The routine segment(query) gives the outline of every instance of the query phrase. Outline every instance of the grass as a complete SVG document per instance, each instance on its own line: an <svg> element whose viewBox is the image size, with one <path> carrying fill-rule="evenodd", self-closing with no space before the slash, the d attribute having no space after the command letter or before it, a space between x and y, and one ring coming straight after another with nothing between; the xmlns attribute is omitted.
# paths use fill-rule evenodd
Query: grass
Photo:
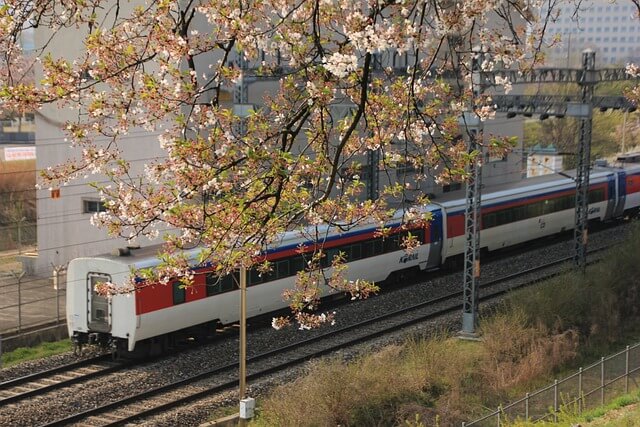
<svg viewBox="0 0 640 427"><path fill-rule="evenodd" d="M43 343L35 347L21 348L2 354L2 368L13 366L26 361L49 357L58 354L64 353L72 350L72 345L69 339L60 341Z"/></svg>
<svg viewBox="0 0 640 427"><path fill-rule="evenodd" d="M634 394L628 394L620 396L607 405L587 411L582 414L577 414L576 410L562 410L558 416L558 422L516 422L504 424L507 427L572 427L576 426L587 427L623 427L640 426L640 391Z"/></svg>
<svg viewBox="0 0 640 427"><path fill-rule="evenodd" d="M633 335L637 338L640 315L640 267L636 257L640 250L640 226L636 226L627 243L612 250L603 262L589 268L586 275L573 272L531 289L516 292L490 312L481 314L481 342L468 342L450 338L444 332L429 340L413 339L401 346L389 347L378 353L364 356L348 362L338 359L318 361L310 365L307 375L274 390L270 396L258 402L256 426L339 425L344 426L375 425L448 426L474 419L503 403L523 396L526 392L547 384L561 373L590 362L627 344Z"/></svg>

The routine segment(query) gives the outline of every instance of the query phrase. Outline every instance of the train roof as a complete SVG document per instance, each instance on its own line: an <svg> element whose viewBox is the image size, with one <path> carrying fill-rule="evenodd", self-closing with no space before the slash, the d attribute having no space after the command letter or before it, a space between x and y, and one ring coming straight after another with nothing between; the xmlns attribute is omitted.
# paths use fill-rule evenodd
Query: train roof
<svg viewBox="0 0 640 427"><path fill-rule="evenodd" d="M521 181L495 185L483 188L482 200L486 203L507 195L525 194L529 192L540 192L574 185L575 170L529 178ZM111 253L98 255L87 258L94 259L101 259L128 266L139 268L150 267L158 263L158 255L164 246L160 244L139 248L117 248ZM432 204L419 208L423 212L433 211L444 207L450 209L465 205L465 190L459 190L445 195L440 195L433 199ZM277 248L288 247L311 241L309 233L305 236L303 232L295 230L283 233L280 238L267 248L266 252L271 252ZM592 169L591 180L605 177L616 171L624 170L628 173L640 173L640 164L628 163L619 167L597 166ZM370 223L357 226L343 232L338 232L336 227L330 233L329 226L323 225L312 231L319 236L340 235L360 232L364 230L378 228L379 224ZM386 225L393 225L399 223L404 211L399 208L392 219ZM188 257L195 260L202 248L196 248L186 251Z"/></svg>
<svg viewBox="0 0 640 427"><path fill-rule="evenodd" d="M273 243L267 246L265 252L268 253L288 247L294 247L306 243L312 242L311 234L319 236L319 240L323 240L328 237L336 238L356 233L361 233L368 230L374 230L380 227L378 223L369 222L338 232L338 226L330 227L326 225L321 225L307 231L293 230L282 233L279 239L275 239ZM115 248L112 252L89 257L81 257L76 259L100 259L140 269L151 267L157 264L159 260L158 255L162 252L163 244L157 244L144 247L137 247L129 246L121 248ZM404 212L400 208L385 226L391 226L399 225ZM186 256L195 262L202 248L197 247L185 251ZM423 213L440 209L438 205L428 205L420 208Z"/></svg>
<svg viewBox="0 0 640 427"><path fill-rule="evenodd" d="M482 202L488 202L509 195L525 194L531 192L544 192L565 187L575 187L575 182L576 170L570 170L559 173L555 173L528 178L518 181L483 187L482 194ZM619 167L605 166L596 166L592 168L590 180L601 179L615 172L623 170L628 173L633 172L640 172L640 164L626 164ZM431 201L447 208L459 206L465 204L465 189L454 191L443 196L439 195Z"/></svg>

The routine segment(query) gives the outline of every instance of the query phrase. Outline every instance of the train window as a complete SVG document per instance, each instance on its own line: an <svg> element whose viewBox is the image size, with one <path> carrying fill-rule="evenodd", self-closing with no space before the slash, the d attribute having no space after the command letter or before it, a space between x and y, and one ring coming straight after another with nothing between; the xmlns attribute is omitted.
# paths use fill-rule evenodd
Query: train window
<svg viewBox="0 0 640 427"><path fill-rule="evenodd" d="M306 267L306 263L305 259L303 255L298 255L290 259L290 271L292 275L295 274L299 271L303 271Z"/></svg>
<svg viewBox="0 0 640 427"><path fill-rule="evenodd" d="M361 247L361 243L356 243L358 244L351 245L350 248L350 260L357 260L362 258Z"/></svg>
<svg viewBox="0 0 640 427"><path fill-rule="evenodd" d="M362 249L362 257L365 258L371 257L374 255L373 250L373 241L366 241L361 244Z"/></svg>
<svg viewBox="0 0 640 427"><path fill-rule="evenodd" d="M220 278L220 277L212 273L208 273L206 276L206 295L210 296L231 291L235 289L238 285L239 281L239 273L235 272L232 276L232 274L228 274Z"/></svg>
<svg viewBox="0 0 640 427"><path fill-rule="evenodd" d="M262 283L263 279L262 275L255 269L250 269L248 273L247 282L247 286L251 286L256 285Z"/></svg>
<svg viewBox="0 0 640 427"><path fill-rule="evenodd" d="M506 214L504 210L496 212L496 225L498 226L506 224Z"/></svg>
<svg viewBox="0 0 640 427"><path fill-rule="evenodd" d="M382 239L375 239L373 242L373 255L379 255L383 253L383 243Z"/></svg>
<svg viewBox="0 0 640 427"><path fill-rule="evenodd" d="M588 196L588 203L595 203L604 201L604 190L602 189L597 189L593 190L590 190Z"/></svg>
<svg viewBox="0 0 640 427"><path fill-rule="evenodd" d="M184 303L186 299L186 291L184 286L180 281L176 281L172 283L173 293L173 304L176 305Z"/></svg>
<svg viewBox="0 0 640 427"><path fill-rule="evenodd" d="M482 228L486 229L488 228L495 227L496 225L496 217L495 213L487 213L482 216Z"/></svg>
<svg viewBox="0 0 640 427"><path fill-rule="evenodd" d="M239 272L233 272L235 273L226 275L222 278L221 287L221 292L228 292L240 287L239 286L240 279Z"/></svg>
<svg viewBox="0 0 640 427"><path fill-rule="evenodd" d="M542 215L542 204L541 202L538 202L528 205L528 217L530 218L540 216Z"/></svg>
<svg viewBox="0 0 640 427"><path fill-rule="evenodd" d="M206 289L206 295L211 296L220 293L220 280L218 276L212 273L207 273L205 277Z"/></svg>
<svg viewBox="0 0 640 427"><path fill-rule="evenodd" d="M327 249L325 253L326 266L330 266L333 262L335 257L339 255L342 251L341 248L330 248L332 249Z"/></svg>
<svg viewBox="0 0 640 427"><path fill-rule="evenodd" d="M381 239L377 238L377 239L366 241L362 243L362 258L366 258L382 254L383 252L383 243Z"/></svg>
<svg viewBox="0 0 640 427"><path fill-rule="evenodd" d="M573 195L569 195L571 196L565 196L567 201L567 208L565 209L574 209L575 207L575 196Z"/></svg>
<svg viewBox="0 0 640 427"><path fill-rule="evenodd" d="M393 236L388 236L383 242L383 249L385 253L396 251L399 249L399 240L398 242L399 236L397 235L391 235Z"/></svg>
<svg viewBox="0 0 640 427"><path fill-rule="evenodd" d="M278 279L290 276L289 260L281 260L283 261L278 261L276 265L277 271L277 277Z"/></svg>

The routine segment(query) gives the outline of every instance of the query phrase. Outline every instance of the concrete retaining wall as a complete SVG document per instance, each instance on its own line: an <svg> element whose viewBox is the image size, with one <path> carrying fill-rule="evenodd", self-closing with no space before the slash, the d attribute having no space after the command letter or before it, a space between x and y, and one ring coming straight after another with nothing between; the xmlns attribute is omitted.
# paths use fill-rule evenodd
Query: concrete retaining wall
<svg viewBox="0 0 640 427"><path fill-rule="evenodd" d="M66 324L62 322L62 324L26 332L16 335L6 336L0 336L1 342L1 352L8 352L16 349L20 347L31 347L44 342L50 342L57 341L68 338L68 332Z"/></svg>

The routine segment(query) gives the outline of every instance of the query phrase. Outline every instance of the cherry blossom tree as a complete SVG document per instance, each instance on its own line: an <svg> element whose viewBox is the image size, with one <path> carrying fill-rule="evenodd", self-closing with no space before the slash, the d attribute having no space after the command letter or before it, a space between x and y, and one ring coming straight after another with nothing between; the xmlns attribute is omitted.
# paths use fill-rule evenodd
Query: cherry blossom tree
<svg viewBox="0 0 640 427"><path fill-rule="evenodd" d="M114 234L133 239L140 236L156 237L163 226L179 231L167 234L163 268L136 273L151 280L166 280L180 274L188 285L193 260L182 255L182 248L201 247L198 263L212 263L222 276L241 266L269 270L270 266L259 257L267 246L276 244L284 231L296 230L320 241L330 227L345 230L369 221L380 225L381 235L390 232L383 226L398 206L406 210L405 225L428 220L417 208L428 201L420 196L407 203L406 190L416 183L389 181L374 201L363 196L362 161L372 150L380 154L378 168L384 173L402 164L429 172L417 178L448 182L464 180L468 163L481 161L478 152L468 152L460 113L471 108L484 120L492 117L490 95L475 96L470 65L480 46L481 68L516 67L525 70L543 62L545 20L537 22L537 11L544 3L552 20L556 0L147 0L127 9L119 0L5 0L0 8L0 47L9 65L19 50L20 33L31 27L48 28L51 36L36 48L43 76L36 86L15 78L14 73L2 74L1 108L27 111L50 103L78 110L77 118L65 124L65 133L81 155L42 174L45 185L56 185L92 173L107 176L111 183L97 186L109 209L93 219ZM335 276L326 280L321 269L322 247L317 247L306 271L299 273L297 288L287 295L299 322L308 327L331 318L313 314L325 284L361 299L378 290L373 283L345 280L340 256L333 260ZM144 180L133 179L123 151L133 128L160 133L157 142L166 152L166 157L148 162ZM237 115L224 95L233 92L240 80L248 77L272 81L274 89L266 92L259 108ZM48 54L47 44L68 30L83 38L84 54L73 60ZM492 140L491 150L507 150L509 143ZM409 251L417 243L408 238L404 244Z"/></svg>

